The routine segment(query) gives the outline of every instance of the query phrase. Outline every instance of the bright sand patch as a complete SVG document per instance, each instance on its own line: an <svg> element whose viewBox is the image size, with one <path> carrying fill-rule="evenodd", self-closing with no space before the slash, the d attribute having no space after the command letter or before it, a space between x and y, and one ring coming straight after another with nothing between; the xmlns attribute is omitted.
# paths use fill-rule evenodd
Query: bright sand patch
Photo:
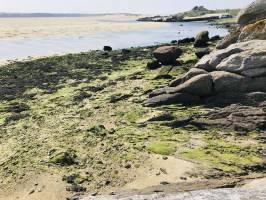
<svg viewBox="0 0 266 200"><path fill-rule="evenodd" d="M34 37L41 38L46 37L61 36L78 36L80 37L99 32L126 31L139 29L152 28L157 28L164 25L162 23L142 22L137 22L136 20L139 16L130 16L120 14L122 15L107 15L103 16L81 17L47 17L19 18L0 18L0 38L3 39L31 38Z"/></svg>
<svg viewBox="0 0 266 200"><path fill-rule="evenodd" d="M261 188L265 188L266 190L266 178L262 178L260 179L252 180L252 181L244 185L243 188L252 189Z"/></svg>
<svg viewBox="0 0 266 200"><path fill-rule="evenodd" d="M187 161L183 160L170 156L169 155L165 161L162 156L158 155L152 155L146 162L143 166L138 169L136 173L136 177L134 181L126 185L123 189L143 189L148 187L153 186L159 185L164 182L171 183L175 183L185 181L192 181L190 180L192 179L188 178L187 173L191 172L196 167L195 164ZM186 180L183 179L185 178Z"/></svg>
<svg viewBox="0 0 266 200"><path fill-rule="evenodd" d="M66 191L66 183L62 181L61 177L57 175L45 174L43 174L38 176L37 177L33 175L31 179L28 180L23 183L21 183L14 187L16 189L12 189L12 191L7 190L3 192L3 190L0 190L0 199L11 200L64 200L71 195Z"/></svg>

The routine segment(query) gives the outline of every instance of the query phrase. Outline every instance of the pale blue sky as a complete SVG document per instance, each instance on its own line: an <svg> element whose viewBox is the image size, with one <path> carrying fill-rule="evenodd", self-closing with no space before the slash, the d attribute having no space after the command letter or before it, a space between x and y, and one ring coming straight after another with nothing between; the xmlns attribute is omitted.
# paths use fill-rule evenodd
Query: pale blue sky
<svg viewBox="0 0 266 200"><path fill-rule="evenodd" d="M244 7L253 0L0 0L0 12L42 12L65 13L115 13L120 12L137 13L154 14L156 13L161 14L176 13L182 11L191 9L194 5L203 5L208 8L212 9L219 8L233 8Z"/></svg>

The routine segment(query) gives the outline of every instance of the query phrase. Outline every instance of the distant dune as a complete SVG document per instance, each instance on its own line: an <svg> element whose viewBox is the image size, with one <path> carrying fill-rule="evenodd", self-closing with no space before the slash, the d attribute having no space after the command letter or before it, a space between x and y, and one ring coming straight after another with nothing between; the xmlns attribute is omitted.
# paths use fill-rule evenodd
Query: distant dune
<svg viewBox="0 0 266 200"><path fill-rule="evenodd" d="M69 17L63 17L64 15L62 13L61 17L49 16L51 17L16 17L4 18L0 18L0 39L6 39L29 38L35 37L39 38L48 37L74 36L81 37L100 32L124 31L149 28L154 28L162 26L162 24L157 24L148 22L142 23L136 21L137 17L136 15L124 14L116 14L108 15L106 14L85 16L81 17L71 17L67 15Z"/></svg>
<svg viewBox="0 0 266 200"><path fill-rule="evenodd" d="M125 13L110 13L92 14L74 13L6 13L2 12L1 14L0 12L0 18L4 18L23 17L83 17L98 16L115 15L119 15L134 16L138 16L137 14Z"/></svg>

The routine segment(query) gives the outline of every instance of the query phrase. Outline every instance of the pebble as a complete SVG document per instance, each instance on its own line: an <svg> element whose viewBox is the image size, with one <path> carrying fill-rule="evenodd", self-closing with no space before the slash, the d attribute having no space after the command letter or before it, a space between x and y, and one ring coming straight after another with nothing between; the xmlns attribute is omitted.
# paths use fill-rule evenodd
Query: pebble
<svg viewBox="0 0 266 200"><path fill-rule="evenodd" d="M160 170L163 174L167 174L167 172L165 168L160 168Z"/></svg>
<svg viewBox="0 0 266 200"><path fill-rule="evenodd" d="M167 156L163 156L162 159L164 160L168 160L168 157Z"/></svg>
<svg viewBox="0 0 266 200"><path fill-rule="evenodd" d="M130 165L129 163L125 165L126 170L127 169L130 169L131 167L131 163Z"/></svg>
<svg viewBox="0 0 266 200"><path fill-rule="evenodd" d="M163 181L159 183L162 185L169 185L170 183L166 181Z"/></svg>
<svg viewBox="0 0 266 200"><path fill-rule="evenodd" d="M31 189L28 194L30 195L34 193L35 191L35 189Z"/></svg>

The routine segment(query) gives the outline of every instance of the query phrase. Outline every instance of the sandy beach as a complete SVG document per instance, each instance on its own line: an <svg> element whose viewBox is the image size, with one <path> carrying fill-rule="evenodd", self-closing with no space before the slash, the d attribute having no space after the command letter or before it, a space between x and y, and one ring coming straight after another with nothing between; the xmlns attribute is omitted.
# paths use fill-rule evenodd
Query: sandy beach
<svg viewBox="0 0 266 200"><path fill-rule="evenodd" d="M7 39L30 38L41 38L59 36L80 36L78 37L86 36L90 34L94 34L98 32L117 32L141 29L148 28L158 28L164 25L160 23L156 23L148 22L142 23L136 22L137 16L118 14L120 15L105 15L101 16L81 17L51 17L15 18L0 18L0 39Z"/></svg>

